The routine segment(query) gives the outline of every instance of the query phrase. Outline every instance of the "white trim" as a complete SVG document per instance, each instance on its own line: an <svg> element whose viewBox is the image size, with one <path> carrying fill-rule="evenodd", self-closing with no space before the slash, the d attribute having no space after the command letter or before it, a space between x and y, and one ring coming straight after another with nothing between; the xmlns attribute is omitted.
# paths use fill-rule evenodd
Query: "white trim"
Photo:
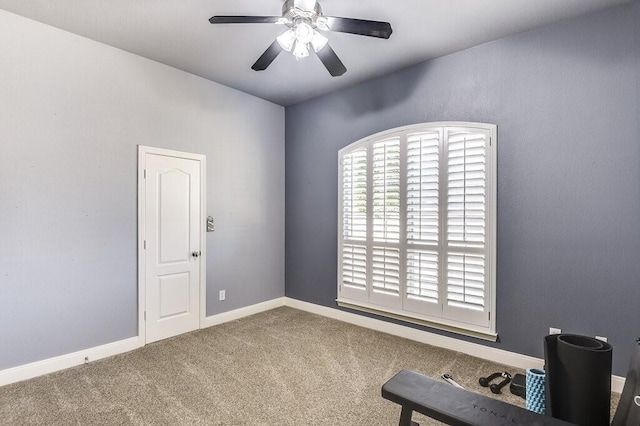
<svg viewBox="0 0 640 426"><path fill-rule="evenodd" d="M138 335L130 338L83 350L18 366L0 371L0 386L7 385L84 364L87 356L90 362L138 349L145 345ZM212 316L206 317L201 328L209 327L238 319L286 305L284 296L275 299Z"/></svg>
<svg viewBox="0 0 640 426"><path fill-rule="evenodd" d="M461 340L424 331L372 318L306 302L286 297L285 306L286 306L367 328L415 341L467 354L475 357L521 369L532 368L543 368L544 360L529 356ZM612 375L612 391L621 393L625 382L625 377Z"/></svg>
<svg viewBox="0 0 640 426"><path fill-rule="evenodd" d="M91 362L137 349L141 347L138 337L132 337L123 340L75 352L7 369L0 371L0 386L11 384L80 365L84 364L86 357Z"/></svg>
<svg viewBox="0 0 640 426"><path fill-rule="evenodd" d="M375 304L349 300L345 298L336 300L337 305L348 309L366 312L381 316L400 320L404 322L411 323L476 338L494 342L497 341L498 335L494 333L488 333L481 328L471 324L463 324L459 326L459 322L445 319L437 321L431 321L429 316L417 314L409 311L391 309L385 306L381 308Z"/></svg>
<svg viewBox="0 0 640 426"><path fill-rule="evenodd" d="M145 253L143 247L145 238L145 158L146 154L153 154L194 160L199 161L200 167L200 243L201 259L200 263L199 328L203 328L206 318L206 261L207 257L206 230L206 155L198 154L140 145L138 145L138 338L142 347L146 342L145 321L146 282Z"/></svg>
<svg viewBox="0 0 640 426"><path fill-rule="evenodd" d="M201 328L205 328L221 324L273 309L283 306L285 306L285 297L278 298L230 311L206 317L204 322Z"/></svg>
<svg viewBox="0 0 640 426"><path fill-rule="evenodd" d="M415 341L468 354L480 358L522 369L531 368L542 368L545 361L541 359L439 335L420 330L367 317L286 297L282 297L227 312L206 317L202 329L280 307L285 306L319 315ZM85 357L89 358L90 362L131 351L143 347L138 336L123 340L11 368L0 371L0 386L18 382L80 365L85 363ZM625 382L625 377L613 375L612 380L612 391L621 393Z"/></svg>
<svg viewBox="0 0 640 426"><path fill-rule="evenodd" d="M137 202L137 210L138 242L137 240L138 266L138 335L139 345L144 347L146 340L146 331L144 315L146 295L145 276L146 272L145 263L145 253L142 249L145 240L144 223L144 218L146 217L145 202L145 181L144 177L145 163L144 146L138 145L138 164L137 177L138 181Z"/></svg>

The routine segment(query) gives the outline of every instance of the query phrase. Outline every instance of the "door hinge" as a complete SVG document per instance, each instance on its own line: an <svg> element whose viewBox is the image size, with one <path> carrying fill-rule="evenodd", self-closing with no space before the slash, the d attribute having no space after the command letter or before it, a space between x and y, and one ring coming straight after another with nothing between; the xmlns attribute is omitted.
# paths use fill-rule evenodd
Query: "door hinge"
<svg viewBox="0 0 640 426"><path fill-rule="evenodd" d="M491 312L488 312L488 319L490 322L491 318Z"/></svg>
<svg viewBox="0 0 640 426"><path fill-rule="evenodd" d="M143 172L143 178L146 179L146 169L144 169Z"/></svg>
<svg viewBox="0 0 640 426"><path fill-rule="evenodd" d="M143 243L143 249L146 250L146 240L144 240Z"/></svg>
<svg viewBox="0 0 640 426"><path fill-rule="evenodd" d="M144 311L144 319L146 322L146 311Z"/></svg>

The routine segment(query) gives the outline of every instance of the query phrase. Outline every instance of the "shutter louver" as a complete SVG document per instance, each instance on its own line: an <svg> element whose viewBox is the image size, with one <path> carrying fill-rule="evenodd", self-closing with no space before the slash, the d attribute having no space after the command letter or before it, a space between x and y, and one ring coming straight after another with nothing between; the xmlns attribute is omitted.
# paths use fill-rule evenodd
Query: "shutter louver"
<svg viewBox="0 0 640 426"><path fill-rule="evenodd" d="M447 302L449 306L481 311L485 308L485 256L457 253L452 253L447 256Z"/></svg>
<svg viewBox="0 0 640 426"><path fill-rule="evenodd" d="M439 302L438 293L438 254L435 252L412 250L407 250L407 267L406 290L408 298L435 304Z"/></svg>
<svg viewBox="0 0 640 426"><path fill-rule="evenodd" d="M448 160L447 237L449 246L485 248L486 218L485 214L486 210L486 147L488 142L485 134L477 133L460 132L449 134L448 145Z"/></svg>
<svg viewBox="0 0 640 426"><path fill-rule="evenodd" d="M366 247L362 246L345 244L343 247L342 260L342 282L344 285L354 287L360 289L366 289L367 276L366 253Z"/></svg>
<svg viewBox="0 0 640 426"><path fill-rule="evenodd" d="M367 232L367 153L366 149L361 149L348 154L343 157L342 183L343 185L343 203L342 207L343 215L343 236L345 239L358 240L365 240Z"/></svg>
<svg viewBox="0 0 640 426"><path fill-rule="evenodd" d="M439 154L440 136L438 132L409 135L407 142L407 187L406 191L407 199L407 240L408 244L419 243L437 244L439 239Z"/></svg>
<svg viewBox="0 0 640 426"><path fill-rule="evenodd" d="M394 139L373 144L373 240L380 242L399 242L400 213L400 139Z"/></svg>
<svg viewBox="0 0 640 426"><path fill-rule="evenodd" d="M382 247L373 247L372 266L372 284L373 290L377 292L395 296L399 296L400 286L400 274L399 251L398 249Z"/></svg>

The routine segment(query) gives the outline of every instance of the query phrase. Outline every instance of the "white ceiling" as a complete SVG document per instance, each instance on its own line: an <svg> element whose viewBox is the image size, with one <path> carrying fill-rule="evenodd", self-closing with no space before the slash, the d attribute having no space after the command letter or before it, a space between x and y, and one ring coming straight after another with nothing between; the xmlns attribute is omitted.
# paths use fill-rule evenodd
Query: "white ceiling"
<svg viewBox="0 0 640 426"><path fill-rule="evenodd" d="M347 73L340 77L331 77L317 57L311 56L299 62L284 51L266 71L256 72L249 68L282 30L282 26L271 24L244 24L210 25L207 19L214 15L280 15L283 0L0 0L0 8L104 43L157 61L286 106L377 76L421 62L552 22L592 12L629 1L623 0L320 0L325 15L384 21L390 22L394 31L391 38L386 40L341 33L328 33L330 44L347 67Z"/></svg>

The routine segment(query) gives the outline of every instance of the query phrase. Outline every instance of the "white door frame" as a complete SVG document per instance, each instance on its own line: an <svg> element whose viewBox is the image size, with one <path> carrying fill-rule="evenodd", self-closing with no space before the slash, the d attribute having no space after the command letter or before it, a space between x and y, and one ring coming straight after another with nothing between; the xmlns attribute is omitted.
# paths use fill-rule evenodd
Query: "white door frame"
<svg viewBox="0 0 640 426"><path fill-rule="evenodd" d="M200 271L199 312L199 328L203 328L206 316L206 232L206 155L196 154L146 146L138 145L138 265L138 337L140 346L144 346L146 342L145 312L146 308L146 292L145 231L146 227L145 214L145 180L146 166L145 162L146 154L152 154L200 161L200 186L201 190L200 205L200 230L201 250Z"/></svg>

